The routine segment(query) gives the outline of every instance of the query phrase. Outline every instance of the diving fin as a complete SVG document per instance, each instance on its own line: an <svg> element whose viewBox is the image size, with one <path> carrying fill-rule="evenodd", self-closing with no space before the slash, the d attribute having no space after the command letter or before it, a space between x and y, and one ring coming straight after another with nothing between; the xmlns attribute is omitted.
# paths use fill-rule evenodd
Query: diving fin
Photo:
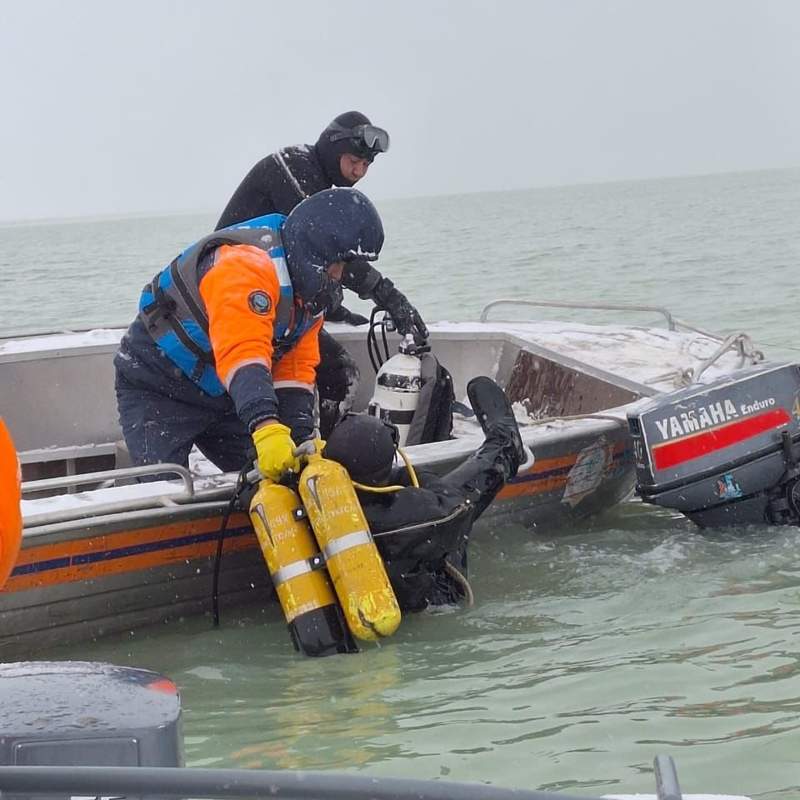
<svg viewBox="0 0 800 800"><path fill-rule="evenodd" d="M519 464L525 463L528 457L528 453L523 443L517 422L510 403L504 392L496 382L487 376L478 376L469 381L467 388L467 395L478 420L486 436L499 428L504 431L510 436Z"/></svg>

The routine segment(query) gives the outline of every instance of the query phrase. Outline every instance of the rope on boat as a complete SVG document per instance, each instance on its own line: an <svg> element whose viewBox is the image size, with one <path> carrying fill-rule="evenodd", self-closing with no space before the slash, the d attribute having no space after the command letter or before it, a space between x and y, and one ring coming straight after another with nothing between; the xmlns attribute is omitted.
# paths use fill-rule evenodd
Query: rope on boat
<svg viewBox="0 0 800 800"><path fill-rule="evenodd" d="M741 359L738 368L744 367L746 363L756 364L764 360L764 353L755 348L751 338L747 333L740 333L732 334L723 339L712 337L721 341L718 349L707 359L701 361L697 369L691 367L684 369L678 369L653 378L646 383L651 384L668 380L672 380L677 387L687 387L699 381L700 376L729 350L735 350Z"/></svg>
<svg viewBox="0 0 800 800"><path fill-rule="evenodd" d="M586 414L581 414L558 416L538 418L538 419L531 418L529 422L524 422L524 427L547 424L564 421L571 421L585 419L595 419L611 421L616 423L623 427L627 427L627 421L616 416L596 413L588 413Z"/></svg>

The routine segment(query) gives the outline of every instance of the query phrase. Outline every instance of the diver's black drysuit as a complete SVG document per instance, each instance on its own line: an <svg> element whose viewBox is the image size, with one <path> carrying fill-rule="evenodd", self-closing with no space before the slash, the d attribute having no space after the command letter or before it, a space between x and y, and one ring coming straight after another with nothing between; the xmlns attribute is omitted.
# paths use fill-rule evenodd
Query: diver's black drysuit
<svg viewBox="0 0 800 800"><path fill-rule="evenodd" d="M443 476L425 472L418 472L419 488L410 486L394 492L384 493L356 490L378 549L385 563L390 579L402 611L416 611L432 606L456 603L465 595L465 586L461 577L466 575L468 541L472 526L506 483L515 476L521 462L510 426L497 422L489 428L483 445L461 465ZM405 485L410 484L406 470L396 470L390 482Z"/></svg>

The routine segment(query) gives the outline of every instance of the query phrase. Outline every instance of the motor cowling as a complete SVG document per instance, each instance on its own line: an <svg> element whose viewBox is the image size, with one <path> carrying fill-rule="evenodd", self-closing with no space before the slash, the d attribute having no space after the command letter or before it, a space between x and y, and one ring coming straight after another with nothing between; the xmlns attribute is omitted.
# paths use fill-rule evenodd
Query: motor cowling
<svg viewBox="0 0 800 800"><path fill-rule="evenodd" d="M800 474L800 369L797 364L770 364L748 369L707 384L695 385L654 399L627 415L637 470L637 493L647 502L678 510L701 526L798 523L798 482Z"/></svg>

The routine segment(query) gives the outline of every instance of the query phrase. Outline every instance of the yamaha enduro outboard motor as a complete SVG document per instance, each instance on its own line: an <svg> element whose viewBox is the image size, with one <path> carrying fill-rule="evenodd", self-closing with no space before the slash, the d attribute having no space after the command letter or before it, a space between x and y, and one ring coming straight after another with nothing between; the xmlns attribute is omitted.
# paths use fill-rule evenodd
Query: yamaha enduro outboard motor
<svg viewBox="0 0 800 800"><path fill-rule="evenodd" d="M800 524L800 366L796 364L770 365L751 368L708 384L695 385L657 398L627 415L637 467L637 493L647 502L678 510L702 527L753 524Z"/></svg>

